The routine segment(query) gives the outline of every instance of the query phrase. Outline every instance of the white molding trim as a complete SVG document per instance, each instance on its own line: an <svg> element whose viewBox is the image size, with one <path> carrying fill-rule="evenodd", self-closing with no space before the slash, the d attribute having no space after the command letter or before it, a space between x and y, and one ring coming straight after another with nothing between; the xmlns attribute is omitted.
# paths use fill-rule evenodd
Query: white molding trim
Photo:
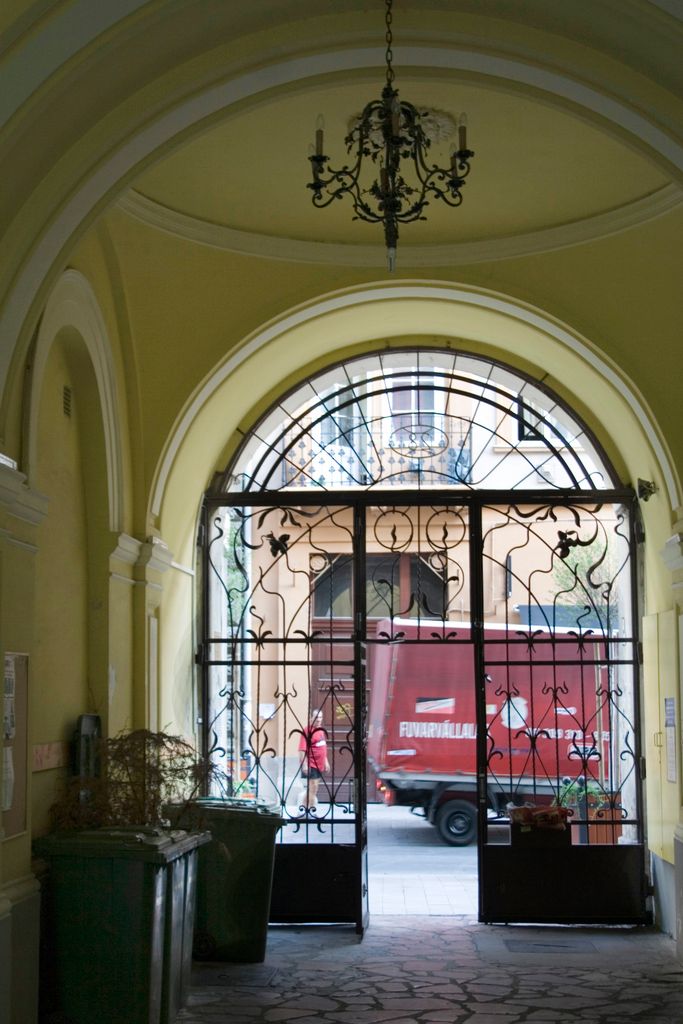
<svg viewBox="0 0 683 1024"><path fill-rule="evenodd" d="M90 356L97 384L102 417L108 486L109 528L114 534L120 531L123 518L123 460L116 376L111 347L104 318L94 291L84 275L73 269L68 269L60 277L48 298L38 333L32 368L28 432L28 453L26 470L29 481L33 479L37 463L38 423L40 400L46 364L52 344L60 330L70 327L79 334Z"/></svg>
<svg viewBox="0 0 683 1024"><path fill-rule="evenodd" d="M668 455L648 412L630 383L587 341L559 322L551 319L535 308L516 302L501 294L476 288L437 282L397 282L389 285L383 282L377 285L339 292L294 309L246 338L239 349L214 370L195 391L174 425L155 473L151 490L149 512L152 517L158 517L167 483L177 452L204 404L234 371L262 348L293 329L322 316L353 307L390 300L433 300L466 305L500 313L543 332L576 354L621 393L637 419L655 454L666 484L668 498L673 509L682 504L677 479ZM430 333L427 325L424 332Z"/></svg>
<svg viewBox="0 0 683 1024"><path fill-rule="evenodd" d="M158 720L160 696L159 691L159 620L156 614L149 614L147 618L147 632L148 646L147 669L147 728L156 731L159 727Z"/></svg>
<svg viewBox="0 0 683 1024"><path fill-rule="evenodd" d="M36 23L28 20L31 13L30 7L24 14L26 21L23 26L25 34L21 44L8 53L9 66L6 78L6 87L0 94L0 121L4 122L10 118L21 104L27 101L52 74L56 74L62 65L81 49L92 44L93 39L110 29L128 15L144 7L147 0L109 0L103 4L92 4L92 0L78 0L57 12L50 11L50 20L54 28L54 22L58 21L58 29L52 31L47 40L45 30L36 32Z"/></svg>
<svg viewBox="0 0 683 1024"><path fill-rule="evenodd" d="M141 541L125 533L121 533L118 538L116 547L109 558L130 565L135 565L140 557L143 545Z"/></svg>
<svg viewBox="0 0 683 1024"><path fill-rule="evenodd" d="M159 537L149 537L147 541L142 545L139 557L137 562L137 566L144 569L148 569L164 573L173 565L173 556L166 544Z"/></svg>
<svg viewBox="0 0 683 1024"><path fill-rule="evenodd" d="M47 516L49 499L27 485L27 475L0 462L0 507L14 517L33 525L39 524Z"/></svg>
<svg viewBox="0 0 683 1024"><path fill-rule="evenodd" d="M195 577L195 570L190 567L174 561L170 564L173 569L178 571L191 577Z"/></svg>
<svg viewBox="0 0 683 1024"><path fill-rule="evenodd" d="M40 892L40 884L34 875L28 875L7 882L2 885L1 892L4 897L13 905L35 896Z"/></svg>
<svg viewBox="0 0 683 1024"><path fill-rule="evenodd" d="M418 246L401 246L400 263L406 268L466 265L544 253L602 239L645 223L668 213L683 203L683 194L676 184L670 184L653 193L610 211L544 230L481 241ZM266 235L238 230L173 210L131 189L119 199L117 206L124 213L147 225L182 239L233 253L297 263L327 264L362 267L383 267L387 261L383 246L326 243Z"/></svg>
<svg viewBox="0 0 683 1024"><path fill-rule="evenodd" d="M25 259L0 315L0 337L19 339L34 299L38 283L44 281L79 227L95 208L120 189L119 183L170 140L178 139L204 119L227 112L232 106L270 90L351 70L374 69L383 65L381 48L364 46L302 55L250 70L181 99L176 106L146 120L134 133L101 159L76 182ZM533 89L546 98L554 96L622 131L639 151L655 154L683 175L683 144L657 124L655 117L637 109L632 102L584 82L579 77L527 61L441 43L441 45L395 47L395 59L402 69L424 68L445 70L461 75L472 74ZM0 349L0 390L4 387L14 346L6 345Z"/></svg>
<svg viewBox="0 0 683 1024"><path fill-rule="evenodd" d="M13 546L18 547L29 552L30 554L35 555L38 553L38 546L30 542L21 539L17 537L8 530L0 529L0 539Z"/></svg>
<svg viewBox="0 0 683 1024"><path fill-rule="evenodd" d="M144 585L144 581L137 580L132 577L127 577L120 573L114 572L110 572L109 576L110 580L115 580L127 584L131 586L140 586Z"/></svg>
<svg viewBox="0 0 683 1024"><path fill-rule="evenodd" d="M680 0L650 0L650 2L672 17L677 19L683 21L683 6L681 6Z"/></svg>
<svg viewBox="0 0 683 1024"><path fill-rule="evenodd" d="M683 535L679 533L674 533L667 541L660 553L665 564L672 573L683 569Z"/></svg>

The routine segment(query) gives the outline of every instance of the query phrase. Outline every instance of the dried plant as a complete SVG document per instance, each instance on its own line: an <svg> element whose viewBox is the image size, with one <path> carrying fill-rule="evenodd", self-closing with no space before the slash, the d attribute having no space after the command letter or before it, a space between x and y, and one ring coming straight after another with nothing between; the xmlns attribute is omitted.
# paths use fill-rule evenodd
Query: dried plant
<svg viewBox="0 0 683 1024"><path fill-rule="evenodd" d="M164 806L171 804L186 803L206 792L216 773L214 766L202 760L192 746L180 737L144 730L137 730L100 741L99 750L100 773L94 778L78 777L70 780L62 796L51 808L52 827L58 830L67 830L108 826L158 826L165 823Z"/></svg>

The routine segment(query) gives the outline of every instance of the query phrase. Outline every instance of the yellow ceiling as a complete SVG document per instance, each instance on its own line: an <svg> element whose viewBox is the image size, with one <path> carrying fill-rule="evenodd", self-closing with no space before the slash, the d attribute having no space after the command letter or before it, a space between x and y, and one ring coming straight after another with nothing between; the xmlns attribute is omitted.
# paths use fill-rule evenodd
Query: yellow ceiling
<svg viewBox="0 0 683 1024"><path fill-rule="evenodd" d="M468 145L476 152L461 208L453 210L434 202L428 210L428 221L401 227L401 246L466 242L521 235L594 217L653 194L669 183L663 172L620 141L576 115L528 95L434 75L401 74L398 69L396 82L402 99L456 116L466 110L469 123ZM317 242L382 244L381 227L353 221L349 200L339 201L323 211L314 209L306 185L311 175L307 157L319 114L325 119L325 149L334 167L348 162L343 141L351 117L379 95L384 79L380 69L375 77L336 82L285 96L280 95L238 112L163 159L136 182L136 191L164 207L209 223L258 234ZM449 146L434 145L430 153L440 166L448 163Z"/></svg>

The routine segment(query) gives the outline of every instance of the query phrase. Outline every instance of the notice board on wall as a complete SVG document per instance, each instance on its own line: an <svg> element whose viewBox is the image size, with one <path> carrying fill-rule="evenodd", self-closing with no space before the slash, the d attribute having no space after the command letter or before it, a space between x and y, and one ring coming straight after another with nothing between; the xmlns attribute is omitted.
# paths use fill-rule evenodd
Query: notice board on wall
<svg viewBox="0 0 683 1024"><path fill-rule="evenodd" d="M676 702L674 697L665 697L664 702L665 743L667 778L667 782L677 783L677 752L676 729Z"/></svg>
<svg viewBox="0 0 683 1024"><path fill-rule="evenodd" d="M27 738L28 716L28 655L6 652L4 660L3 720L3 752L1 800L3 830L5 840L26 831L27 822Z"/></svg>

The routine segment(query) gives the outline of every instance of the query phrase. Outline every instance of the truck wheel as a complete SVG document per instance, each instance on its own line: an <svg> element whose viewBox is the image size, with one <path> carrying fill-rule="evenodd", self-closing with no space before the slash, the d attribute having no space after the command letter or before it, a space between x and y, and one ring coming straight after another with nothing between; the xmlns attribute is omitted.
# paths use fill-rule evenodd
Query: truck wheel
<svg viewBox="0 0 683 1024"><path fill-rule="evenodd" d="M466 801L458 800L452 800L445 803L438 809L435 820L435 825L442 840L450 845L461 846L470 844L475 837L476 829L476 810L473 805Z"/></svg>

